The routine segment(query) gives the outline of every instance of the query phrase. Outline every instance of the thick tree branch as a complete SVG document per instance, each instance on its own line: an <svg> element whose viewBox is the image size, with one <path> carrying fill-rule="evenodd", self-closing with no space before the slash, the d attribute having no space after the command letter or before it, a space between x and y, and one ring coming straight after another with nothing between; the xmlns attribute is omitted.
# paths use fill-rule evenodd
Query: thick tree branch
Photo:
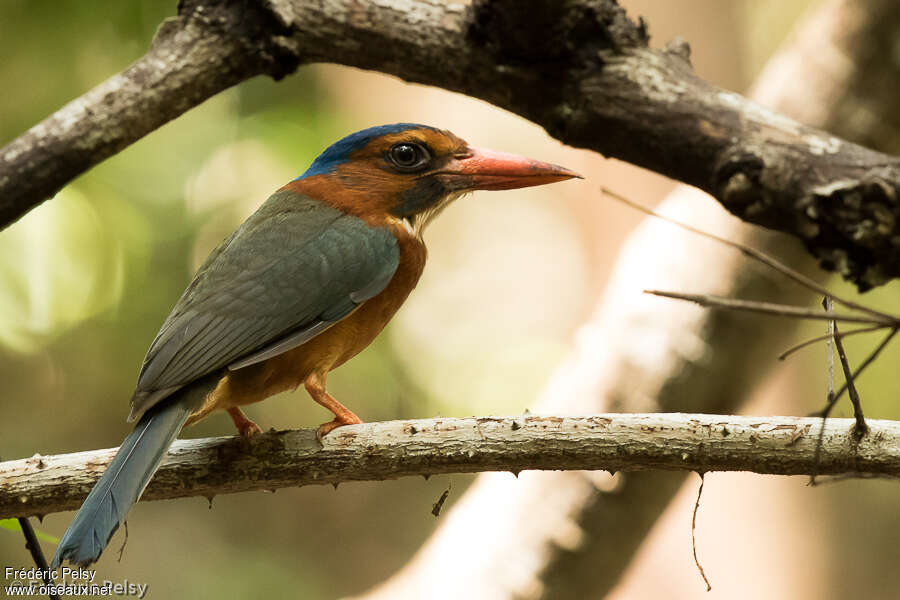
<svg viewBox="0 0 900 600"><path fill-rule="evenodd" d="M827 268L836 268L864 289L900 275L900 257L895 224L900 216L900 161L798 123L697 78L691 70L686 43L675 43L662 50L650 50L645 24L630 20L614 0L534 0L526 12L516 0L476 0L469 6L433 0L360 4L354 0L247 0L225 3L206 0L183 0L177 17L166 22L149 53L123 72L68 105L0 151L0 223L10 223L79 174L169 120L229 86L261 73L279 77L308 62L334 62L375 70L478 97L530 119L567 144L594 150L648 168L708 191L742 219L786 231L801 238Z"/></svg>
<svg viewBox="0 0 900 600"><path fill-rule="evenodd" d="M250 439L227 437L177 441L144 494L143 500L156 500L318 484L336 484L349 481L391 479L408 476L491 471L555 470L589 470L630 471L650 469L708 471L748 471L767 474L817 474L900 477L900 422L868 420L871 431L858 442L854 436L852 419L832 419L826 422L820 463L815 464L815 448L822 421L812 418L655 414L606 414L576 417L522 415L513 417L449 418L373 423L341 428L326 438L324 448L318 447L313 430L269 432ZM113 456L113 449L0 462L0 518L39 515L77 508Z"/></svg>

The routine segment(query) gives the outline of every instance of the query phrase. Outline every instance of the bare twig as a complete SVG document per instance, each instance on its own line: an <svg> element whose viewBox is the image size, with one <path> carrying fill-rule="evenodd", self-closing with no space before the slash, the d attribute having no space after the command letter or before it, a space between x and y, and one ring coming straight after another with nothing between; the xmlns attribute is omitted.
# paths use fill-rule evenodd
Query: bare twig
<svg viewBox="0 0 900 600"><path fill-rule="evenodd" d="M852 379L857 379L860 375L880 354L897 333L899 329L895 327L890 330L888 334L852 374ZM813 414L812 416L828 417L834 405L847 390L848 386L846 381L834 395L823 410Z"/></svg>
<svg viewBox="0 0 900 600"><path fill-rule="evenodd" d="M828 342L829 353L831 349L831 342L836 334L832 333L828 333L825 335L816 337L806 340L791 347L781 353L778 357L779 360L783 360L794 353L807 347L822 341ZM863 327L847 331L841 332L838 337L844 338L859 334L875 332L884 329L887 325L875 325L868 327ZM829 325L828 329L832 329L829 324L833 321L828 321Z"/></svg>
<svg viewBox="0 0 900 600"><path fill-rule="evenodd" d="M711 586L703 568L698 559L695 532L696 534L696 521L705 481L705 473L699 473L700 483L692 515L691 526L691 538L693 557L696 566L706 586L707 592L711 591Z"/></svg>
<svg viewBox="0 0 900 600"><path fill-rule="evenodd" d="M881 327L900 326L900 320L894 317L861 316L852 314L826 313L818 310L795 306L738 299L724 298L707 294L690 294L658 290L644 290L648 294L693 302L706 307L751 312L783 317L871 324L875 323Z"/></svg>
<svg viewBox="0 0 900 600"><path fill-rule="evenodd" d="M900 317L879 311L870 307L836 295L818 282L788 266L769 255L745 244L719 236L675 219L660 214L655 211L601 186L600 191L605 195L642 213L659 219L700 236L738 250L746 256L770 268L792 280L810 291L821 294L851 309L864 312L878 318L877 322L885 321L897 323Z"/></svg>
<svg viewBox="0 0 900 600"><path fill-rule="evenodd" d="M842 369L845 379L845 384L847 387L853 408L856 423L854 431L855 435L860 437L866 434L868 430L863 413L858 392L855 385L855 375L851 371L844 347L840 336L835 336L834 341ZM838 331L838 327L836 323L832 323L836 334Z"/></svg>
<svg viewBox="0 0 900 600"><path fill-rule="evenodd" d="M827 340L826 369L827 388L826 397L826 407L833 406L835 400L834 377L834 343L835 321L829 320L826 324L826 331L829 336ZM825 296L822 300L822 305L827 313L832 313L834 308L834 303L832 298ZM816 451L816 457L820 454L825 421L827 417L823 415L822 420L823 428L820 428L820 432L818 437ZM816 485L817 471L815 465L813 471L810 475L809 484Z"/></svg>
<svg viewBox="0 0 900 600"><path fill-rule="evenodd" d="M826 324L826 334L827 342L826 346L827 384L827 398L830 403L834 395L834 351L835 321L829 320ZM833 305L834 301L831 297L825 296L823 300L823 306L826 312L833 313L834 308ZM784 354L778 358L782 359Z"/></svg>
<svg viewBox="0 0 900 600"><path fill-rule="evenodd" d="M19 517L18 520L26 541L26 546L41 573L42 578L47 586L54 586L54 581L49 575L49 566L43 552L31 523L27 517ZM59 600L59 595L51 592L46 595L53 600Z"/></svg>

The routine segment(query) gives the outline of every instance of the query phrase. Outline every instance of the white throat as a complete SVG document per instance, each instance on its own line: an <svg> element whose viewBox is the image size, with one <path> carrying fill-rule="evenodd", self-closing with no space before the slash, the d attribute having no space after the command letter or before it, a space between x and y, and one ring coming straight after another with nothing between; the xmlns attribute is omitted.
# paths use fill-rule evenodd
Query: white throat
<svg viewBox="0 0 900 600"><path fill-rule="evenodd" d="M448 195L430 207L416 214L404 219L411 231L416 237L421 238L425 227L448 205L467 193L465 192L456 192Z"/></svg>

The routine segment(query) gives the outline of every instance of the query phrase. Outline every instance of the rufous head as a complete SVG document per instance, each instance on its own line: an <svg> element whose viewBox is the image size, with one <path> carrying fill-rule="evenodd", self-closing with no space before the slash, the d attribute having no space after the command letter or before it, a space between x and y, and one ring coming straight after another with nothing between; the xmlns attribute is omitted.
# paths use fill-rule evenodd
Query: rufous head
<svg viewBox="0 0 900 600"><path fill-rule="evenodd" d="M450 132L419 124L399 123L366 129L347 136L326 149L296 181L304 188L315 189L318 196L346 212L363 217L391 216L408 220L417 232L451 201L468 192L479 190L502 190L528 187L561 181L581 176L566 168L506 153L472 147Z"/></svg>

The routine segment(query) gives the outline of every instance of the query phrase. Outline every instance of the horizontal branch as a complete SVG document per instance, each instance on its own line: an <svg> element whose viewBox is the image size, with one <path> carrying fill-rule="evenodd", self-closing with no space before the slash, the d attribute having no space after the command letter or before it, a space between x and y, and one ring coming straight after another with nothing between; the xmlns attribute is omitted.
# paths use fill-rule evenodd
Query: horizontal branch
<svg viewBox="0 0 900 600"><path fill-rule="evenodd" d="M766 474L819 474L900 477L900 422L870 420L871 433L857 442L852 433L852 419L830 419L826 424L820 458L816 466L814 452L822 420L812 418L756 417L689 414L602 414L576 417L522 415L515 417L447 418L373 423L343 427L325 438L324 448L317 445L313 430L271 431L250 439L226 437L177 441L144 494L143 500L166 499L310 485L453 473L536 470L593 470L626 471L651 469L707 471L749 471ZM39 515L77 508L115 453L115 448L79 453L28 458L0 463L0 518Z"/></svg>
<svg viewBox="0 0 900 600"><path fill-rule="evenodd" d="M708 191L740 218L797 235L826 268L837 269L864 289L900 275L897 228L900 218L900 159L867 149L797 122L705 82L692 72L687 44L679 40L659 50L649 48L646 23L630 19L615 0L533 0L524 12L518 0L475 0L469 5L423 0L361 4L354 0L253 0L225 3L208 0L183 0L178 15L165 23L146 56L0 149L0 224L9 224L90 167L220 91L261 73L280 78L305 63L328 62L375 70L480 98L532 120L563 142L631 162Z"/></svg>

